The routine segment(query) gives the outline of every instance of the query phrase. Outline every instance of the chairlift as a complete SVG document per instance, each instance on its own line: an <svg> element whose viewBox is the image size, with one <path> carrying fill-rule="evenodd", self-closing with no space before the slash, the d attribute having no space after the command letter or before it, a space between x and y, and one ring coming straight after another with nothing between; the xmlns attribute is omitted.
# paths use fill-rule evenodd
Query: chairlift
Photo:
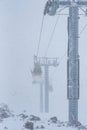
<svg viewBox="0 0 87 130"><path fill-rule="evenodd" d="M40 83L42 78L42 71L41 67L38 63L34 65L34 69L31 71L33 78L33 83Z"/></svg>
<svg viewBox="0 0 87 130"><path fill-rule="evenodd" d="M34 77L35 76L42 76L42 70L40 65L39 64L35 64L34 68L32 72L32 76Z"/></svg>

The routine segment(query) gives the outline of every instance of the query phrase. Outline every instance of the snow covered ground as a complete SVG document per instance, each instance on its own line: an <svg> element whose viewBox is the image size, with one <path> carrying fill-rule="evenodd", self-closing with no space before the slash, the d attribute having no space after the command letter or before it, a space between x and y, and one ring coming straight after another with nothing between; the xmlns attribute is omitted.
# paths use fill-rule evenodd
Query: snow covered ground
<svg viewBox="0 0 87 130"><path fill-rule="evenodd" d="M24 127L25 121L21 121L17 118L9 118L7 119L6 119L2 122L0 124L0 130L6 130L4 129L13 130L28 130ZM69 128L65 127L58 127L55 125L49 125L51 126L45 125L44 127L46 128L42 128L42 129L38 127L38 128L33 128L36 129L43 130L41 129L46 130L72 130L76 128L72 128L68 127ZM38 126L39 126L41 125L37 123Z"/></svg>
<svg viewBox="0 0 87 130"><path fill-rule="evenodd" d="M24 111L20 113L19 114L14 112L9 109L8 105L4 104L0 104L0 130L7 130L5 129L10 130L27 130L32 127L35 130L81 130L85 129L87 130L86 127L85 127L81 124L80 123L78 127L76 127L70 126L68 122L64 121L60 121L57 116L55 116L48 114L38 114L38 115L36 114L32 115L34 114L30 114L26 111Z"/></svg>

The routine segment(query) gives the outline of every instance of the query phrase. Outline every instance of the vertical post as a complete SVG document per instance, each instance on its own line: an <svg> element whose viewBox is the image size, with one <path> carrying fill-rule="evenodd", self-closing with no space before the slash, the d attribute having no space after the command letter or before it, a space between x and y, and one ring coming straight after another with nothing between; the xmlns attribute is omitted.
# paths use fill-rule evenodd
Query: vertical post
<svg viewBox="0 0 87 130"><path fill-rule="evenodd" d="M78 8L75 4L75 6L71 6L69 9L68 25L68 52L67 67L67 86L68 88L67 93L69 101L69 121L71 125L78 125L78 107L79 91L79 61L78 46L78 17L79 19L78 14Z"/></svg>
<svg viewBox="0 0 87 130"><path fill-rule="evenodd" d="M41 81L40 86L40 111L43 112L43 83Z"/></svg>
<svg viewBox="0 0 87 130"><path fill-rule="evenodd" d="M48 72L48 65L45 65L45 112L47 112L48 114L49 110L49 78L48 75L49 77Z"/></svg>
<svg viewBox="0 0 87 130"><path fill-rule="evenodd" d="M45 83L45 88L43 92L43 83L40 83L40 110L43 111L45 110L46 113L50 112L49 111L49 67L53 66L56 67L58 66L58 58L53 58L43 57L39 57L35 56L34 58L34 62L35 66L38 62L39 65L44 67L44 83L45 81L44 85ZM44 96L44 100L43 98Z"/></svg>

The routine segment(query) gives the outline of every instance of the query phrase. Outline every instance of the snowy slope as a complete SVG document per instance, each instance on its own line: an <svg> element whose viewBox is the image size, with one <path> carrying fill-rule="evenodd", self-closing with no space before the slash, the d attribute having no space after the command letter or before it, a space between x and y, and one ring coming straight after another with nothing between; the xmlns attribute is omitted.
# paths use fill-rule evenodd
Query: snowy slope
<svg viewBox="0 0 87 130"><path fill-rule="evenodd" d="M27 128L25 128L25 123L28 121L32 122L28 119L30 118L23 119L17 116L13 116L15 117L10 117L6 119L3 120L0 124L0 130L6 130L4 129L13 130L27 130ZM34 124L34 129L39 130L37 129L42 130L74 130L78 128L66 127L68 126L62 126L61 123L50 123L50 125L49 125L47 120L43 121L45 120L40 120L42 121L32 121ZM42 125L44 128L41 128Z"/></svg>
<svg viewBox="0 0 87 130"><path fill-rule="evenodd" d="M9 118L5 120L1 123L0 124L0 130L6 130L4 129L13 130L26 130L28 129L24 128L24 123L26 122L22 121L21 121L17 118ZM38 128L39 129L35 128L33 129L35 129L39 130L37 129L42 130L72 130L76 128L72 128L68 127L70 128L64 127L59 127L51 125L52 126L45 125L45 128L44 129ZM38 123L37 122L37 124L38 124ZM39 126L40 126L40 125L39 124Z"/></svg>
<svg viewBox="0 0 87 130"><path fill-rule="evenodd" d="M11 111L10 110L8 106L9 105L3 104L1 104L0 107L0 130L6 130L4 129L11 130L28 130L31 124L33 124L33 126L34 130L74 130L80 128L78 129L81 130L79 129L83 130L84 129L80 129L82 128L86 129L86 127L82 126L84 125L79 124L78 128L76 127L69 126L69 124L70 123L61 121L55 116L54 116L47 114L39 114L38 116L36 115L32 115L27 112L28 111L24 111L21 113L17 114Z"/></svg>

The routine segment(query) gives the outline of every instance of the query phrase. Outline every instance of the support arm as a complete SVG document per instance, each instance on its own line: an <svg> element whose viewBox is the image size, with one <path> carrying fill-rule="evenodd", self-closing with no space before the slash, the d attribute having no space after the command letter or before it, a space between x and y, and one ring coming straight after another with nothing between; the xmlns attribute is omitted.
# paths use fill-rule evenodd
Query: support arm
<svg viewBox="0 0 87 130"><path fill-rule="evenodd" d="M87 0L83 1L81 1L73 2L69 0L65 1L59 0L48 0L45 5L44 14L45 16L47 14L51 16L55 15L57 10L59 7L60 6L69 6L69 7L73 5L73 4L79 6L77 7L82 6L83 6L87 7Z"/></svg>
<svg viewBox="0 0 87 130"><path fill-rule="evenodd" d="M45 5L44 14L44 15L48 14L51 15L55 15L56 11L59 7L59 0L48 0Z"/></svg>

